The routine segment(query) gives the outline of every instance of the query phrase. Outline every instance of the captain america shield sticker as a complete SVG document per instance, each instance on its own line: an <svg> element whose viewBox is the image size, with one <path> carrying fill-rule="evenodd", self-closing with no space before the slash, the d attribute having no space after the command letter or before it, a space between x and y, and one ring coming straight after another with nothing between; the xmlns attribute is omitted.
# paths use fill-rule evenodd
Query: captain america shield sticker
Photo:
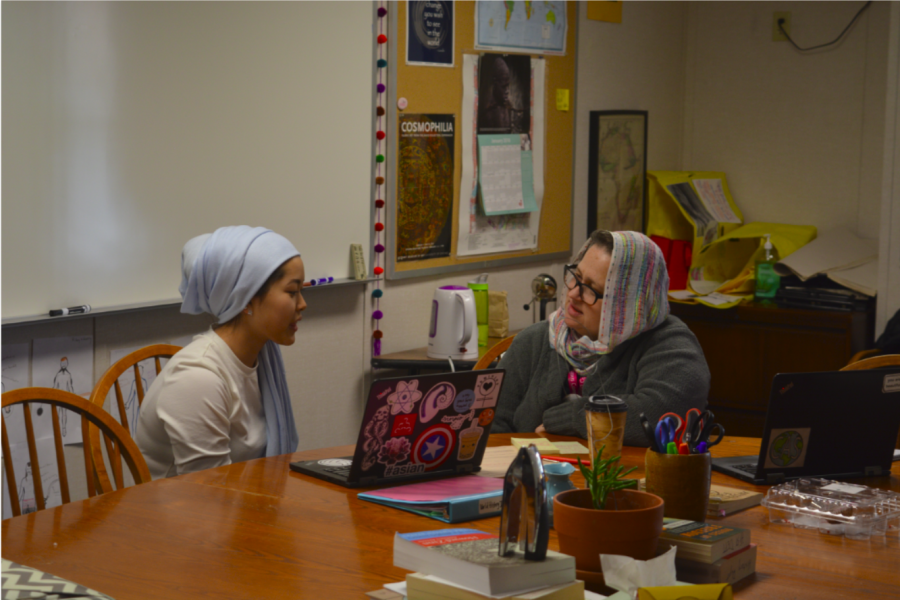
<svg viewBox="0 0 900 600"><path fill-rule="evenodd" d="M415 441L412 456L413 462L425 465L426 470L434 469L445 461L450 455L455 443L454 433L449 426L442 424L437 424L425 430Z"/></svg>

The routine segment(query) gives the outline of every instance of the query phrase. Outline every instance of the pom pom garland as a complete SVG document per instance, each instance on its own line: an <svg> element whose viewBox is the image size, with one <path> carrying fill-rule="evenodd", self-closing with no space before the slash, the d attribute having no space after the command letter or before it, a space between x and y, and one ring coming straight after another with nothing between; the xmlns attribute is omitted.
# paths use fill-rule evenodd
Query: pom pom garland
<svg viewBox="0 0 900 600"><path fill-rule="evenodd" d="M379 320L383 318L383 314L381 310L377 310L373 312L372 317L377 320Z"/></svg>

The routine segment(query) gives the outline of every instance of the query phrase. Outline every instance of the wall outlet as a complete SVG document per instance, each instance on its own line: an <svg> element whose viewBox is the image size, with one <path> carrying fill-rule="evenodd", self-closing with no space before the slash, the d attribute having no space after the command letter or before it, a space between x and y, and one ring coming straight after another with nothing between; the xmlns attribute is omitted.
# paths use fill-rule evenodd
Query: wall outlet
<svg viewBox="0 0 900 600"><path fill-rule="evenodd" d="M783 19L782 27L787 34L790 34L791 30L791 12L787 11L781 12L773 12L772 24L773 28L772 40L776 42L783 41L788 41L786 36L779 28L779 20Z"/></svg>

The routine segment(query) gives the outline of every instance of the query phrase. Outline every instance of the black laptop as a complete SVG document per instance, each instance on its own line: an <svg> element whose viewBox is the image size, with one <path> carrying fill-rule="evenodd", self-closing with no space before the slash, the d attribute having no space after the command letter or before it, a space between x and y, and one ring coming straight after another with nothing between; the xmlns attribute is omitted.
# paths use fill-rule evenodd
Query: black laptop
<svg viewBox="0 0 900 600"><path fill-rule="evenodd" d="M505 373L501 368L374 380L370 388L354 456L295 462L289 466L292 470L348 487L358 487L418 480L448 475L470 473L480 470Z"/></svg>
<svg viewBox="0 0 900 600"><path fill-rule="evenodd" d="M900 368L870 370L777 374L773 382L759 456L717 457L712 459L712 469L751 483L768 485L801 477L847 478L881 476L890 474L900 420Z"/></svg>

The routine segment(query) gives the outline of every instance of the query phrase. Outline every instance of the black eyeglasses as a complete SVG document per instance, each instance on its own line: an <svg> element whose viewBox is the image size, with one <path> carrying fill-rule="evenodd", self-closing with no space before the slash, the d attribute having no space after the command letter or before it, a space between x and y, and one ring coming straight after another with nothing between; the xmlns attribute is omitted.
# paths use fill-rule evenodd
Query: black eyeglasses
<svg viewBox="0 0 900 600"><path fill-rule="evenodd" d="M575 269L578 265L573 264L564 266L564 282L568 290L572 290L577 286L579 289L579 296L581 300L591 305L595 304L598 300L603 299L604 294L595 290L581 281L575 273Z"/></svg>

